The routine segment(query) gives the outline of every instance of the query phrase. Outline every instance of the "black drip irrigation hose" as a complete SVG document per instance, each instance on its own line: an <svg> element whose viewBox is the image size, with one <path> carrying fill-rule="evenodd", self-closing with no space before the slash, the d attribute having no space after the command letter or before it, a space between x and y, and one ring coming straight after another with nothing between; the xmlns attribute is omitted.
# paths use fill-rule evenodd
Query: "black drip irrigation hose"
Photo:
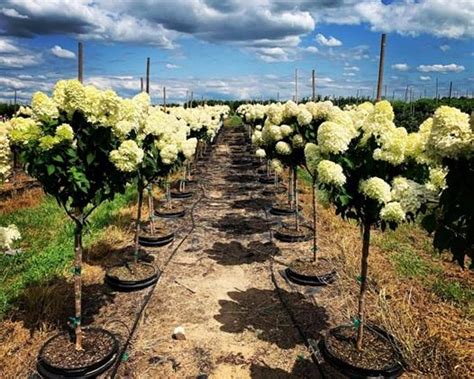
<svg viewBox="0 0 474 379"><path fill-rule="evenodd" d="M190 210L191 223L191 227L190 229L181 240L180 242L174 249L168 258L165 262L160 270L160 277L158 281L153 285L147 294L137 314L136 315L135 320L130 331L127 339L123 347L120 352L116 363L111 374L110 378L112 379L116 377L119 368L122 361L122 357L124 357L127 350L130 345L136 331L139 322L145 309L149 302L157 286L160 282L163 274L166 268L177 253L179 249L189 236L194 230L196 226L194 216L194 211L196 207L201 201L204 197L204 191L201 184L201 196L195 201Z"/></svg>
<svg viewBox="0 0 474 379"><path fill-rule="evenodd" d="M285 300L282 291L281 287L279 286L275 276L274 263L274 255L271 255L270 258L270 265L269 265L271 280L274 286L281 304L283 308L288 315L294 327L295 328L311 354L311 357L317 368L322 379L327 378L320 364L320 363L316 357L319 356L319 351L316 351L312 344L310 343L310 339L307 334L302 327L298 322L293 312L288 304ZM269 222L268 213L266 208L262 208L268 226ZM270 238L270 242L273 242L273 238L271 230L269 230Z"/></svg>

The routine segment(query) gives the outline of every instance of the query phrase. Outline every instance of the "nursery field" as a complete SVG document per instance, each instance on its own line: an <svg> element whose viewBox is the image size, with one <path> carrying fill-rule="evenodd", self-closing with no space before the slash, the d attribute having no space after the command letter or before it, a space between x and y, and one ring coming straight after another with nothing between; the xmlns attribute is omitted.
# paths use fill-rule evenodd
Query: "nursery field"
<svg viewBox="0 0 474 379"><path fill-rule="evenodd" d="M317 355L313 362L311 351L305 344L308 339L318 340L333 326L350 323L357 310L360 233L356 225L337 218L322 191L318 199L319 254L331 262L336 271L336 282L324 287L305 287L291 283L284 275L284 268L294 260L311 254L312 241L289 244L274 239L273 232L292 217L273 216L269 210L276 196L264 191L269 186L258 183L257 162L248 150L248 134L237 118L228 119L211 152L205 154L194 170L193 196L182 201L186 210L185 218L166 221L176 232L175 241L166 246L148 249L148 260L161 271L161 279L154 285L140 292L114 292L103 283L105 271L132 254L133 220L136 210L136 193L132 189L99 207L93 214L84 239L83 296L83 324L104 327L119 337L122 358L103 375L128 378L191 377L206 375L212 378L309 378L340 376ZM474 280L472 274L452 264L447 256L438 256L425 232L415 225L404 225L394 232L374 233L368 290L368 320L381 326L397 338L406 361L406 377L470 377L474 369L472 333ZM2 301L0 372L7 378L35 376L37 353L44 341L64 327L66 319L74 312L72 295L73 225L54 200L37 189L29 189L14 200L3 198L1 224L15 223L22 231L21 255L2 257L0 294ZM303 170L299 172L303 184L299 190L302 209L302 224L311 221L311 180ZM184 339L171 337L176 327L184 327ZM157 203L162 195L158 190L154 193Z"/></svg>

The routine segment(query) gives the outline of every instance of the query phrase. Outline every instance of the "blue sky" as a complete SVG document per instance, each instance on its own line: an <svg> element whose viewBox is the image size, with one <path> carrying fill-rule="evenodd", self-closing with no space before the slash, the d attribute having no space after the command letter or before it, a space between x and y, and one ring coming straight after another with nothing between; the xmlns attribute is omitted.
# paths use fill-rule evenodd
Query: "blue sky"
<svg viewBox="0 0 474 379"><path fill-rule="evenodd" d="M407 86L412 87L415 98L422 95L433 96L437 77L441 96L446 94L451 80L455 94L474 93L473 63L474 59L474 2L470 0L421 0L417 1L331 0L142 0L0 0L0 100L10 101L16 88L19 100L27 103L36 90L50 91L57 79L76 77L76 59L77 41L83 41L85 48L85 81L104 88L112 88L125 97L140 91L140 77L144 76L146 58L151 57L152 99L160 102L164 85L171 101L184 101L187 91L193 91L195 98L249 99L290 98L294 95L294 69L298 69L299 97L311 94L311 70L316 69L318 95L372 95L376 81L380 36L383 31L387 33L385 80L388 96L403 97Z"/></svg>

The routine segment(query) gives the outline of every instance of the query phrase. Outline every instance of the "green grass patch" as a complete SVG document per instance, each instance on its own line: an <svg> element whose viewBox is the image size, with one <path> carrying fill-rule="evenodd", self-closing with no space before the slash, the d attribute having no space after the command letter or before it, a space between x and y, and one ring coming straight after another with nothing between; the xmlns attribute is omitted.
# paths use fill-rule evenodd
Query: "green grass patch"
<svg viewBox="0 0 474 379"><path fill-rule="evenodd" d="M401 276L411 278L425 277L433 271L433 269L429 263L415 252L408 249L403 249L390 255L390 259L396 270Z"/></svg>
<svg viewBox="0 0 474 379"><path fill-rule="evenodd" d="M242 125L242 121L240 117L237 115L232 115L232 116L228 118L225 122L225 125L228 127L234 127Z"/></svg>
<svg viewBox="0 0 474 379"><path fill-rule="evenodd" d="M458 305L465 306L472 306L474 303L474 289L457 281L450 281L446 279L442 278L438 278L432 285L432 289L438 296L447 301L452 302Z"/></svg>
<svg viewBox="0 0 474 379"><path fill-rule="evenodd" d="M19 210L10 214L0 216L0 225L16 224L22 235L22 239L19 245L23 252L13 256L0 255L0 319L4 315L26 287L33 284L41 283L61 274L72 262L74 256L73 249L73 237L74 225L52 196L45 196L44 200L37 207ZM88 225L84 233L84 245L88 245L100 237L104 227L111 223L119 210L131 202L135 197L135 191L130 187L125 194L116 196L112 201L105 202L95 210L89 219Z"/></svg>

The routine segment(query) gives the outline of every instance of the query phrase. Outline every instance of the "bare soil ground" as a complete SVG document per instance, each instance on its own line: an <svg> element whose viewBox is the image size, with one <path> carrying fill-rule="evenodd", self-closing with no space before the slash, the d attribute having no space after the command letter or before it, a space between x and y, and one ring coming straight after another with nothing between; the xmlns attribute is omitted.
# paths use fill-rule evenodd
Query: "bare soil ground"
<svg viewBox="0 0 474 379"><path fill-rule="evenodd" d="M103 377L132 378L194 378L202 374L212 378L320 378L320 373L285 307L289 308L305 336L317 340L329 327L350 323L355 313L360 245L358 227L337 219L330 209L321 209L318 224L321 255L329 260L338 272L337 282L327 287L312 288L290 285L280 273L294 258L311 257L311 241L294 244L281 243L272 238L271 230L292 219L272 216L266 211L273 200L261 194L266 185L258 183L254 168L232 166L232 151L237 151L242 136L225 130L209 161L204 161L197 165L201 174L192 199L180 200L187 210L186 218L164 221L169 229L176 231L176 241L165 247L149 250L151 262L163 271L157 287L134 293L115 293L103 284L104 270L131 256L133 206L125 209L115 223L107 228L106 238L91 246L85 254L84 283L84 323L106 328L119 336L122 348L128 339L137 319L137 326L115 373L111 370ZM387 329L401 341L409 365L406 377L469 377L472 372L473 336L472 320L456 307L434 297L414 281L399 279L381 248L372 248L368 309L369 319ZM73 311L71 274L66 272L63 278L28 289L8 319L0 323L0 373L2 378L35 377L35 359L41 344L61 329ZM302 204L307 221L310 200L308 191L302 190ZM186 340L171 338L177 326L185 327ZM340 377L323 363L322 369L327 378ZM136 315L147 299L147 305L138 320ZM452 275L467 276L447 266Z"/></svg>

